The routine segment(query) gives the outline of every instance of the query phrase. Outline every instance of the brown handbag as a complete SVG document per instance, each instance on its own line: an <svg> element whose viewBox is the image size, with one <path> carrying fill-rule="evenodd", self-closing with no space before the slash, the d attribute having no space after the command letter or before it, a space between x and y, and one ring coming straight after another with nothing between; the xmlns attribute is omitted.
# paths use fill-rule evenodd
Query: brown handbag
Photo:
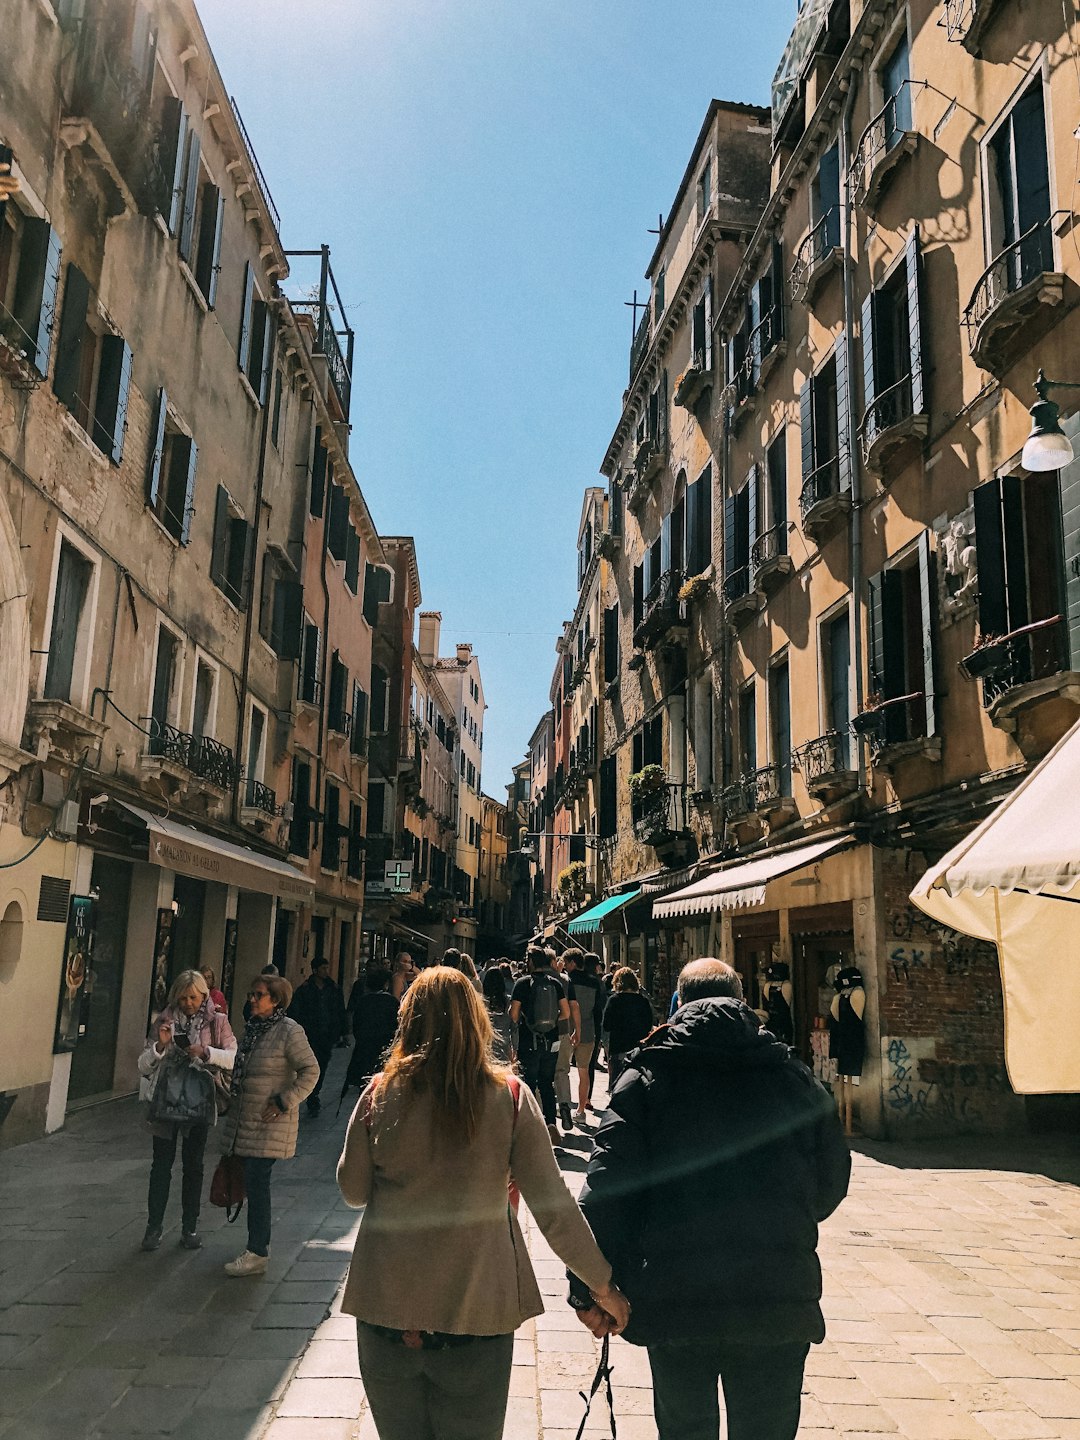
<svg viewBox="0 0 1080 1440"><path fill-rule="evenodd" d="M220 1157L210 1184L209 1199L211 1204L226 1210L227 1221L232 1224L238 1217L246 1197L243 1157L231 1154Z"/></svg>

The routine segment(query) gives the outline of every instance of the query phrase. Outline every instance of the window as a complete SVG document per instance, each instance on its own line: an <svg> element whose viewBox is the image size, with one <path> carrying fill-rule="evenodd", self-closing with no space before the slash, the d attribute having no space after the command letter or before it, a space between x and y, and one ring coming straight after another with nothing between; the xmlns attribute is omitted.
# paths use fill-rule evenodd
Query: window
<svg viewBox="0 0 1080 1440"><path fill-rule="evenodd" d="M709 789L713 781L713 689L711 676L706 673L697 678L693 688L694 702L694 719L693 742L697 790Z"/></svg>
<svg viewBox="0 0 1080 1440"><path fill-rule="evenodd" d="M173 698L177 688L180 653L180 638L165 626L160 624L158 631L150 714L150 754L165 754L167 740L166 728L172 724L174 711Z"/></svg>
<svg viewBox="0 0 1080 1440"><path fill-rule="evenodd" d="M847 441L849 392L845 333L841 330L832 354L818 372L803 385L800 395L802 470L801 506L804 518L813 505L830 496L849 491L851 487L850 455Z"/></svg>
<svg viewBox="0 0 1080 1440"><path fill-rule="evenodd" d="M350 805L346 869L349 879L360 880L363 874L363 857L365 842L362 807L359 802L353 801Z"/></svg>
<svg viewBox="0 0 1080 1440"><path fill-rule="evenodd" d="M701 573L707 569L712 559L712 468L710 463L686 490L686 573L692 576Z"/></svg>
<svg viewBox="0 0 1080 1440"><path fill-rule="evenodd" d="M26 216L12 199L0 207L0 337L18 352L22 352L41 376L47 375L61 272L62 249L59 236L46 221ZM0 163L11 163L12 153L8 147L0 146Z"/></svg>
<svg viewBox="0 0 1080 1440"><path fill-rule="evenodd" d="M873 696L885 703L883 740L889 744L936 733L933 633L935 626L933 598L935 580L929 532L923 532L916 550L869 579L867 621L870 683ZM980 609L984 587L989 595L989 574L985 581L980 570Z"/></svg>
<svg viewBox="0 0 1080 1440"><path fill-rule="evenodd" d="M653 288L654 304L654 323L658 322L664 311L666 303L665 291L666 287L666 268L661 268L657 275Z"/></svg>
<svg viewBox="0 0 1080 1440"><path fill-rule="evenodd" d="M266 712L256 705L252 705L250 715L248 736L247 759L245 769L245 803L250 806L256 803L256 787L263 784L267 719Z"/></svg>
<svg viewBox="0 0 1080 1440"><path fill-rule="evenodd" d="M218 187L207 179L199 184L199 195L192 227L194 250L193 274L197 285L211 310L215 307L221 263L221 248L225 201ZM183 253L183 241L181 241L181 254L186 261L190 258Z"/></svg>
<svg viewBox="0 0 1080 1440"><path fill-rule="evenodd" d="M699 226L707 215L711 206L712 194L712 158L710 155L706 160L698 179L696 195L696 207L697 219Z"/></svg>
<svg viewBox="0 0 1080 1440"><path fill-rule="evenodd" d="M792 776L789 662L784 658L770 668L768 677L771 753L770 758L776 774L777 794L790 797Z"/></svg>
<svg viewBox="0 0 1080 1440"><path fill-rule="evenodd" d="M191 732L195 740L199 741L204 737L213 738L215 730L217 687L217 670L200 656L197 661L192 715Z"/></svg>
<svg viewBox="0 0 1080 1440"><path fill-rule="evenodd" d="M271 440L275 448L280 448L282 419L284 399L283 378L281 369L275 369L271 429Z"/></svg>
<svg viewBox="0 0 1080 1440"><path fill-rule="evenodd" d="M54 392L97 447L117 466L122 458L133 354L122 336L108 332L95 306L91 307L91 290L87 278L74 264L67 266L53 384Z"/></svg>
<svg viewBox="0 0 1080 1440"><path fill-rule="evenodd" d="M390 719L389 712L389 678L387 672L380 666L373 663L371 669L370 725L372 734L385 733L389 730Z"/></svg>
<svg viewBox="0 0 1080 1440"><path fill-rule="evenodd" d="M325 793L322 840L320 863L322 870L337 871L342 863L340 853L343 828L340 823L340 791L337 785L328 780L325 786Z"/></svg>
<svg viewBox="0 0 1080 1440"><path fill-rule="evenodd" d="M374 834L386 833L386 817L385 813L386 787L383 781L370 781L368 787L368 832Z"/></svg>
<svg viewBox="0 0 1080 1440"><path fill-rule="evenodd" d="M810 186L810 210L811 228L816 229L821 225L821 239L815 250L815 257L822 257L831 249L839 248L841 243L840 224L840 181L839 146L835 144L822 154L818 167Z"/></svg>
<svg viewBox="0 0 1080 1440"><path fill-rule="evenodd" d="M328 706L328 726L330 730L340 734L346 734L349 728L349 713L347 707L350 696L349 687L349 671L340 658L339 652L335 650L332 654L330 670Z"/></svg>
<svg viewBox="0 0 1080 1440"><path fill-rule="evenodd" d="M766 504L767 508L765 532L773 537L768 558L785 555L787 551L787 430L783 427L768 447L766 454Z"/></svg>
<svg viewBox="0 0 1080 1440"><path fill-rule="evenodd" d="M264 405L268 399L273 352L273 320L269 305L261 298L255 283L254 271L249 261L245 265L240 331L238 345L238 361L240 369L247 379L259 403Z"/></svg>
<svg viewBox="0 0 1080 1440"><path fill-rule="evenodd" d="M250 594L251 576L251 561L254 544L254 527L247 522L234 504L226 488L219 485L217 491L210 575L212 581L239 610L246 610Z"/></svg>
<svg viewBox="0 0 1080 1440"><path fill-rule="evenodd" d="M327 546L329 553L335 560L346 561L349 549L349 535L351 530L349 498L347 489L331 481L329 488L329 508Z"/></svg>
<svg viewBox="0 0 1080 1440"><path fill-rule="evenodd" d="M160 389L156 404L153 438L147 473L147 504L169 534L181 544L188 544L194 507L194 492L198 453L196 445L190 436L181 432L169 416L166 392Z"/></svg>
<svg viewBox="0 0 1080 1440"><path fill-rule="evenodd" d="M85 649L89 644L87 605L94 569L92 562L64 538L61 542L53 601L53 608L43 692L44 697L72 703L76 660L77 655L86 663Z"/></svg>
<svg viewBox="0 0 1080 1440"><path fill-rule="evenodd" d="M633 770L636 774L647 765L663 765L663 716L661 711L648 721L635 733L632 743L632 754Z"/></svg>
<svg viewBox="0 0 1080 1440"><path fill-rule="evenodd" d="M646 418L646 436L656 448L662 448L667 439L667 376L666 371L661 374L660 380L649 396Z"/></svg>
<svg viewBox="0 0 1080 1440"><path fill-rule="evenodd" d="M604 611L603 633L604 639L604 666L603 675L605 683L609 684L619 679L620 644L619 627L619 607L617 603Z"/></svg>
<svg viewBox="0 0 1080 1440"><path fill-rule="evenodd" d="M819 635L825 730L836 734L835 751L839 768L847 769L849 765L850 745L850 621L846 605L841 612L821 624Z"/></svg>
<svg viewBox="0 0 1080 1440"><path fill-rule="evenodd" d="M713 365L712 330L713 326L713 302L712 277L708 276L702 293L692 312L691 355L691 363L704 373L711 373Z"/></svg>
<svg viewBox="0 0 1080 1440"><path fill-rule="evenodd" d="M350 732L350 749L352 754L359 755L366 753L368 724L368 696L360 684L353 681L352 712Z"/></svg>
<svg viewBox="0 0 1080 1440"><path fill-rule="evenodd" d="M299 669L299 682L298 695L302 702L318 706L322 704L322 681L321 672L322 650L322 633L318 625L305 614L304 618Z"/></svg>
<svg viewBox="0 0 1080 1440"><path fill-rule="evenodd" d="M292 568L279 555L268 549L263 557L259 620L259 631L265 641L280 659L289 661L299 659L303 622L303 587Z"/></svg>
<svg viewBox="0 0 1080 1440"><path fill-rule="evenodd" d="M393 599L393 573L388 567L375 564L367 563L365 567L365 577L363 607L364 618L372 627L377 623L379 604L388 603Z"/></svg>
<svg viewBox="0 0 1080 1440"><path fill-rule="evenodd" d="M1050 225L1051 199L1043 86L1040 79L1023 95L989 141L987 172L990 243L992 256L1014 246L1003 278L1010 293L1054 268L1052 231Z"/></svg>
<svg viewBox="0 0 1080 1440"><path fill-rule="evenodd" d="M887 147L891 149L896 144L913 128L910 82L910 61L908 35L905 28L892 51L879 69L879 78L883 93L883 102L886 108Z"/></svg>
<svg viewBox="0 0 1080 1440"><path fill-rule="evenodd" d="M295 756L293 762L291 797L293 809L289 838L289 853L304 857L310 856L312 824L321 817L311 807L311 790L312 772L310 763Z"/></svg>
<svg viewBox="0 0 1080 1440"><path fill-rule="evenodd" d="M317 518L322 518L325 502L325 491L329 461L327 451L322 442L321 427L315 426L314 442L311 465L311 479L309 501L309 514Z"/></svg>
<svg viewBox="0 0 1080 1440"><path fill-rule="evenodd" d="M752 681L740 690L738 700L739 732L739 753L740 771L743 776L750 776L758 769L757 752L757 722L756 687Z"/></svg>
<svg viewBox="0 0 1080 1440"><path fill-rule="evenodd" d="M724 591L727 600L731 602L749 594L751 586L750 559L759 532L758 519L758 466L753 465L744 484L736 494L725 499L725 558Z"/></svg>
<svg viewBox="0 0 1080 1440"><path fill-rule="evenodd" d="M864 441L870 443L875 434L911 416L926 413L922 344L919 236L915 226L906 244L904 258L881 287L868 293L862 308L862 338L865 400Z"/></svg>
<svg viewBox="0 0 1080 1440"><path fill-rule="evenodd" d="M784 262L782 246L778 241L773 241L771 249L770 266L751 288L747 304L746 328L751 359L751 374L750 393L756 390L761 374L762 362L774 351L784 338L783 276Z"/></svg>

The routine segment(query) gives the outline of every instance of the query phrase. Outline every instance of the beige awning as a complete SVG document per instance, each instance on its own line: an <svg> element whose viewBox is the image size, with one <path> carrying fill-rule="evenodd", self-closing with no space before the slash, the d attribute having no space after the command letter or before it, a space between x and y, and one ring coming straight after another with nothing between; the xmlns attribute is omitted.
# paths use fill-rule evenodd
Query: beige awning
<svg viewBox="0 0 1080 1440"><path fill-rule="evenodd" d="M769 881L812 864L829 854L854 843L852 835L841 835L731 865L707 876L653 904L653 918L699 914L762 904Z"/></svg>
<svg viewBox="0 0 1080 1440"><path fill-rule="evenodd" d="M151 863L181 874L251 891L310 902L315 892L314 882L289 863L208 834L193 827L162 817L125 802L116 801L117 805L145 824L148 834L148 856Z"/></svg>
<svg viewBox="0 0 1080 1440"><path fill-rule="evenodd" d="M1072 1041L1080 1004L1080 835L1077 828L1077 800L1080 795L1080 726L1079 722L997 808L918 882L910 897L913 903L941 924L997 945L1004 998L1006 1063L1012 1087L1021 1094L1080 1092L1080 1046Z"/></svg>

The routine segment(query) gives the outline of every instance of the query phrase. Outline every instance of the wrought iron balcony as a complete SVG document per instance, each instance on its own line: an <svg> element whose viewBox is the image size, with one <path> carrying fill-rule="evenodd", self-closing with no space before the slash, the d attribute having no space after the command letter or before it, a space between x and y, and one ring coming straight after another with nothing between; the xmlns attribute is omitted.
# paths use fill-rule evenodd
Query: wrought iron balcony
<svg viewBox="0 0 1080 1440"><path fill-rule="evenodd" d="M839 205L828 209L816 223L798 248L791 272L792 295L807 303L811 303L825 277L838 266L842 255Z"/></svg>
<svg viewBox="0 0 1080 1440"><path fill-rule="evenodd" d="M1004 4L996 0L944 0L943 14L938 23L946 30L947 38L950 42L961 43L970 54L976 57L981 55L982 40L993 18L1004 9Z"/></svg>
<svg viewBox="0 0 1080 1440"><path fill-rule="evenodd" d="M246 783L244 804L249 808L257 810L270 817L276 816L278 812L276 794L272 787L249 777Z"/></svg>
<svg viewBox="0 0 1080 1440"><path fill-rule="evenodd" d="M829 731L805 744L793 754L793 763L801 772L808 791L812 795L818 795L832 790L848 788L853 778L851 762L851 738L847 729Z"/></svg>
<svg viewBox="0 0 1080 1440"><path fill-rule="evenodd" d="M889 756L902 747L918 747L919 743L929 741L926 733L926 699L924 693L920 691L878 701L852 719L850 728L854 735L866 741L871 760L880 769L889 769ZM940 741L935 748L940 750Z"/></svg>
<svg viewBox="0 0 1080 1440"><path fill-rule="evenodd" d="M651 332L651 311L650 306L646 305L632 341L630 360L630 381L632 382L638 370L648 351Z"/></svg>
<svg viewBox="0 0 1080 1440"><path fill-rule="evenodd" d="M756 787L753 782L753 771L724 787L721 793L721 802L729 819L734 820L752 815L756 810Z"/></svg>
<svg viewBox="0 0 1080 1440"><path fill-rule="evenodd" d="M1068 674L1067 628L1064 615L1057 615L1036 621L1000 637L994 637L963 659L962 668L969 677L981 679L983 703L986 709L1000 709L1002 701L1023 687L1048 680L1059 674Z"/></svg>
<svg viewBox="0 0 1080 1440"><path fill-rule="evenodd" d="M680 407L692 410L707 390L711 388L713 378L711 368L706 365L705 355L699 351L694 356L691 364L683 374L674 392L674 403Z"/></svg>
<svg viewBox="0 0 1080 1440"><path fill-rule="evenodd" d="M145 717L149 734L148 752L150 756L178 765L199 779L222 790L230 790L236 781L237 769L233 751L221 742L206 736L198 736L152 717Z"/></svg>
<svg viewBox="0 0 1080 1440"><path fill-rule="evenodd" d="M912 128L910 87L912 82L908 81L902 84L897 95L890 97L866 128L855 150L851 165L850 177L856 204L865 209L873 209L887 179L902 158L914 150L918 137Z"/></svg>
<svg viewBox="0 0 1080 1440"><path fill-rule="evenodd" d="M685 624L678 595L682 580L681 572L670 568L655 583L645 598L642 621L635 628L633 637L635 648L651 649L663 638L674 630L683 628Z"/></svg>
<svg viewBox="0 0 1080 1440"><path fill-rule="evenodd" d="M750 565L745 565L725 576L723 584L723 591L725 602L725 615L729 622L748 615L758 610L759 597L751 584L752 574Z"/></svg>
<svg viewBox="0 0 1080 1440"><path fill-rule="evenodd" d="M787 554L787 522L772 527L757 538L751 549L751 567L753 587L766 592L791 573L793 566L792 558Z"/></svg>
<svg viewBox="0 0 1080 1440"><path fill-rule="evenodd" d="M662 846L685 834L689 827L689 786L670 782L661 788L635 802L632 807L635 836L643 844Z"/></svg>
<svg viewBox="0 0 1080 1440"><path fill-rule="evenodd" d="M280 232L280 215L271 195L265 176L258 161L255 150L245 126L235 97L230 96L230 103L236 123L244 141L253 177L276 230Z"/></svg>
<svg viewBox="0 0 1080 1440"><path fill-rule="evenodd" d="M1010 345L1019 332L1040 318L1049 319L1049 310L1061 305L1064 295L1064 275L1054 271L1054 242L1051 216L1032 227L998 254L982 274L965 309L963 318L972 357L983 368L996 372L1005 367L1010 359Z"/></svg>
<svg viewBox="0 0 1080 1440"><path fill-rule="evenodd" d="M838 457L833 456L815 468L803 484L800 494L800 507L803 529L808 536L816 539L826 532L839 516L846 514L850 511L850 495L840 489Z"/></svg>
<svg viewBox="0 0 1080 1440"><path fill-rule="evenodd" d="M865 411L861 430L863 454L867 469L872 473L883 476L893 455L908 446L911 441L924 439L928 431L929 417L925 411L916 414L913 409L912 376L909 374L877 395Z"/></svg>
<svg viewBox="0 0 1080 1440"><path fill-rule="evenodd" d="M294 311L309 315L314 329L314 354L325 357L331 387L340 408L342 418L348 421L351 401L351 378L354 360L355 333L344 321L345 307L330 264L330 250L326 244L318 250L291 250L286 252L291 259L320 259L320 267L317 297L290 298L289 303ZM340 317L340 325L335 325L335 317Z"/></svg>

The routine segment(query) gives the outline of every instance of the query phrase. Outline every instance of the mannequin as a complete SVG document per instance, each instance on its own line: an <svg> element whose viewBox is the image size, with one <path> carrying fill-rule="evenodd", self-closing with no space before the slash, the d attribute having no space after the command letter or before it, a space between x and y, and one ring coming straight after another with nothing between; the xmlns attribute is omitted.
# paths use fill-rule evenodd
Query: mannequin
<svg viewBox="0 0 1080 1440"><path fill-rule="evenodd" d="M776 1038L789 1045L793 1044L794 1037L792 1012L793 988L790 978L790 969L787 963L778 961L770 964L765 971L765 982L762 988L762 1002L767 1015L766 1026Z"/></svg>
<svg viewBox="0 0 1080 1440"><path fill-rule="evenodd" d="M836 1062L839 1087L838 1101L846 1135L852 1136L852 1088L859 1083L865 1057L866 1043L863 1019L865 1010L865 993L862 974L854 965L840 969L835 982L836 993L831 1003L829 1027L831 1053Z"/></svg>

